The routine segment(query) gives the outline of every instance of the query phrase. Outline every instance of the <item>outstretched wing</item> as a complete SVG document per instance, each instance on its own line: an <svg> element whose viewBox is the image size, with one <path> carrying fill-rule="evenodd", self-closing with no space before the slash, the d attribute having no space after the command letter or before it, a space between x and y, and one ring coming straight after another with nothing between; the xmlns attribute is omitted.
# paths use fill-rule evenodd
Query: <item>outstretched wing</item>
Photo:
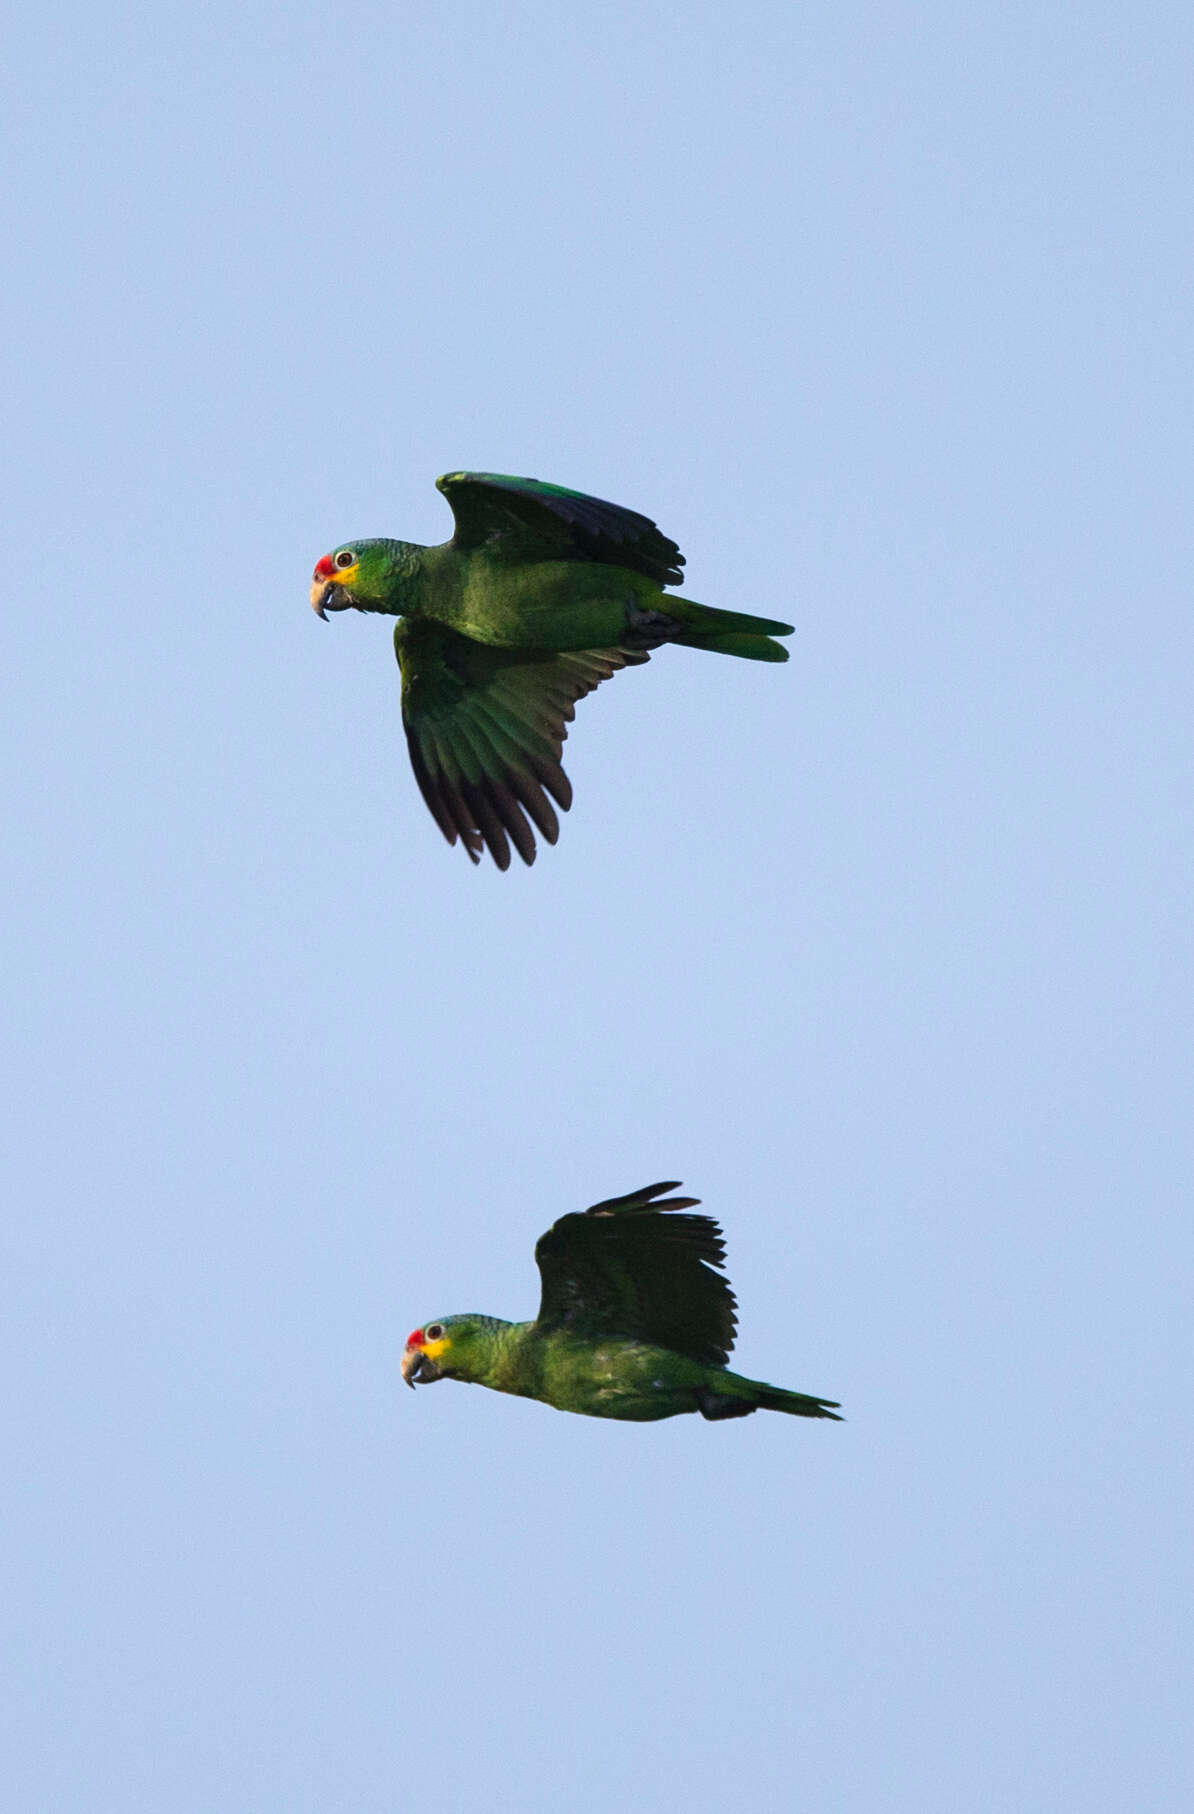
<svg viewBox="0 0 1194 1814"><path fill-rule="evenodd" d="M684 561L677 545L646 516L600 499L534 479L491 474L451 473L435 481L452 508L456 525L453 545L464 550L486 545L496 552L517 560L578 559L609 563L635 571L662 585L680 586Z"/></svg>
<svg viewBox="0 0 1194 1814"><path fill-rule="evenodd" d="M735 1297L720 1268L724 1262L724 1245L718 1223L706 1216L680 1213L700 1201L681 1197L654 1201L677 1185L664 1181L560 1219L540 1238L534 1254L543 1280L538 1324L541 1329L563 1329L593 1337L615 1335L663 1346L707 1364L724 1365L736 1338Z"/></svg>
<svg viewBox="0 0 1194 1814"><path fill-rule="evenodd" d="M412 767L426 803L449 844L460 838L474 864L486 846L500 870L509 868L511 843L528 865L537 854L533 826L553 845L560 831L552 800L564 811L571 805L572 789L559 761L576 702L623 667L646 661L647 654L620 648L570 652L510 651L479 644L429 619L400 619L393 638L402 677L402 710Z"/></svg>

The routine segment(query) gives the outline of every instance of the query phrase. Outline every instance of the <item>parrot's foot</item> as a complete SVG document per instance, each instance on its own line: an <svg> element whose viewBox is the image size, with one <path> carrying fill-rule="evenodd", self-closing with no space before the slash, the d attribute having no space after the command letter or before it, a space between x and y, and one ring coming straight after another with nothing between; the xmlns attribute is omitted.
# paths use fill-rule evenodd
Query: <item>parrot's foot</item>
<svg viewBox="0 0 1194 1814"><path fill-rule="evenodd" d="M717 1421L745 1416L753 1413L757 1408L756 1404L741 1398L718 1393L704 1386L697 1393L698 1407L702 1416L709 1421Z"/></svg>
<svg viewBox="0 0 1194 1814"><path fill-rule="evenodd" d="M627 632L623 638L621 646L643 649L654 649L671 640L681 633L682 627L674 618L664 612L640 607L636 601L629 600L625 609Z"/></svg>

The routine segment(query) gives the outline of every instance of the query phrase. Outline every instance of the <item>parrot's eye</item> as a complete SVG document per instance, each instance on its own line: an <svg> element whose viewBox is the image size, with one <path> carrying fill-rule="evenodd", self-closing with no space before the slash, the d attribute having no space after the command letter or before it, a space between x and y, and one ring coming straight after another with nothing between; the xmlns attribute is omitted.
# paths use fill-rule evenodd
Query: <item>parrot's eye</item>
<svg viewBox="0 0 1194 1814"><path fill-rule="evenodd" d="M425 1332L425 1336L428 1341L438 1341L443 1337L444 1331L442 1324L437 1323L427 1326Z"/></svg>
<svg viewBox="0 0 1194 1814"><path fill-rule="evenodd" d="M335 557L335 566L339 569L346 569L356 563L356 556L351 550L342 550Z"/></svg>

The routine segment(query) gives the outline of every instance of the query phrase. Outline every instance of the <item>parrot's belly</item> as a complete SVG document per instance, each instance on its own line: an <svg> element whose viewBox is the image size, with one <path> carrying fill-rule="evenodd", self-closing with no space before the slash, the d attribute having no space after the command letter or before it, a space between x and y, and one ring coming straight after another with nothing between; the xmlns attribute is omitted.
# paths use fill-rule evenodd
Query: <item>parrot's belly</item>
<svg viewBox="0 0 1194 1814"><path fill-rule="evenodd" d="M644 1344L608 1340L597 1344L580 1344L570 1353L566 1352L545 1366L541 1389L547 1401L563 1411L631 1421L653 1421L698 1409L694 1388L702 1371L695 1363L669 1351Z"/></svg>

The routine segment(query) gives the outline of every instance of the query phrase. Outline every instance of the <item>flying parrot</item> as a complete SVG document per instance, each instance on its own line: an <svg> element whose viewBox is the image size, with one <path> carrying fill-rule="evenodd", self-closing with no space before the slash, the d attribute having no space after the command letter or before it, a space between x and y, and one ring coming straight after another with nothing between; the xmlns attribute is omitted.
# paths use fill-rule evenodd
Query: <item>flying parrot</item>
<svg viewBox="0 0 1194 1814"><path fill-rule="evenodd" d="M542 1278L538 1319L520 1324L478 1314L447 1316L422 1324L408 1336L400 1371L409 1386L451 1377L544 1402L562 1411L631 1421L651 1421L698 1410L708 1421L742 1417L762 1408L835 1421L835 1403L735 1375L726 1365L736 1331L735 1296L721 1271L725 1249L718 1224L708 1216L687 1214L700 1200L663 1196L679 1185L663 1181L561 1218L539 1239L534 1254Z"/></svg>
<svg viewBox="0 0 1194 1814"><path fill-rule="evenodd" d="M500 870L509 868L511 843L526 864L535 861L534 827L552 845L559 835L555 805L567 811L573 792L559 760L575 703L620 669L647 661L650 651L667 642L758 660L785 661L788 653L771 638L791 634L791 625L704 606L663 591L682 582L683 556L649 518L623 507L535 479L457 472L435 481L454 512L452 540L432 547L386 538L365 538L341 545L315 563L310 599L318 615L347 608L398 616L394 639L401 676L402 712L414 774L427 805L450 845L459 839L474 864L486 846Z"/></svg>

